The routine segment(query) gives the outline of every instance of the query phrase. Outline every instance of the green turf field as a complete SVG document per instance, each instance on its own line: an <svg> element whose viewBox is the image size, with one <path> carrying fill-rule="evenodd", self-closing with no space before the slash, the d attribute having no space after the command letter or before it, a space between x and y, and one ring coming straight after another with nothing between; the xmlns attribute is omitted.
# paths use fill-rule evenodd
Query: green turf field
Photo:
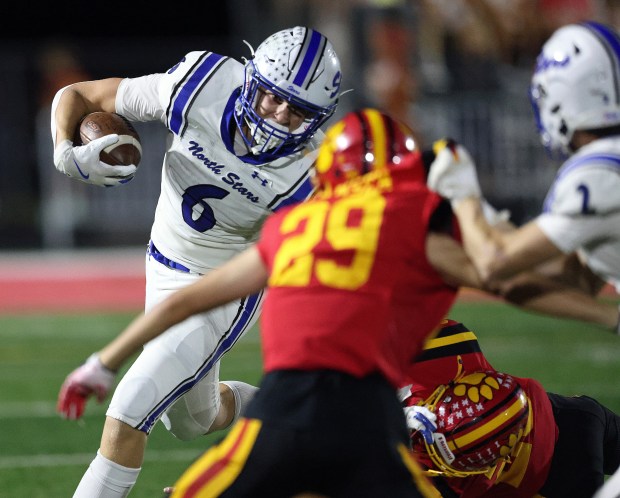
<svg viewBox="0 0 620 498"><path fill-rule="evenodd" d="M70 496L98 446L105 407L91 402L81 423L62 420L54 412L56 395L65 376L91 353L120 331L134 315L56 315L0 316L0 497L63 498ZM450 316L462 321L477 333L486 356L496 368L521 376L536 377L548 390L566 394L587 393L620 413L620 340L597 328L577 323L528 314L500 303L458 303ZM189 443L178 441L157 425L150 439L143 471L130 497L158 498L164 486L171 485L191 461L221 435ZM260 376L258 332L252 331L227 356L222 365L222 378L257 382Z"/></svg>

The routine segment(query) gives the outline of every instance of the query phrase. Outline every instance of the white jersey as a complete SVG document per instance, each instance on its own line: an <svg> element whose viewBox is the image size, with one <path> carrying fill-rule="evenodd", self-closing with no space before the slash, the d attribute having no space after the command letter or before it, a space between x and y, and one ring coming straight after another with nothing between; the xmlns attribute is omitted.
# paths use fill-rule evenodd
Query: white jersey
<svg viewBox="0 0 620 498"><path fill-rule="evenodd" d="M160 120L172 132L163 162L161 192L150 237L158 250L168 258L198 273L204 273L219 265L257 240L262 224L269 214L283 206L306 199L312 192L309 171L323 135L320 131L303 150L292 155L267 162L259 156L248 155L238 134L233 114L244 76L244 66L236 60L209 52L189 52L181 62L166 73L123 80L117 93L116 111L131 120L141 121Z"/></svg>
<svg viewBox="0 0 620 498"><path fill-rule="evenodd" d="M565 253L578 251L593 272L613 285L620 291L620 138L612 137L597 140L583 147L562 165L546 197L543 212L536 220L537 224L555 245Z"/></svg>

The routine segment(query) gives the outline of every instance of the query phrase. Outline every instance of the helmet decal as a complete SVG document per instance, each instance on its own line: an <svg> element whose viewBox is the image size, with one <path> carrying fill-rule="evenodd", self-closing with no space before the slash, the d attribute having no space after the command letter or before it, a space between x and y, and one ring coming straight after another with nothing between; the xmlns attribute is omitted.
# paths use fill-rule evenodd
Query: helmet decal
<svg viewBox="0 0 620 498"><path fill-rule="evenodd" d="M414 448L427 454L434 463L433 473L456 477L462 477L473 474L494 472L498 467L502 467L518 449L525 431L530 411L529 401L519 383L510 375L493 371L481 371L459 376L448 385L441 386L427 399L427 405L437 416L437 429L430 444L414 433Z"/></svg>
<svg viewBox="0 0 620 498"><path fill-rule="evenodd" d="M545 43L538 57L530 88L530 98L541 142L552 157L564 159L574 152L573 136L575 131L603 129L620 125L620 38L613 28L597 22L585 22L577 24L570 24L557 29Z"/></svg>

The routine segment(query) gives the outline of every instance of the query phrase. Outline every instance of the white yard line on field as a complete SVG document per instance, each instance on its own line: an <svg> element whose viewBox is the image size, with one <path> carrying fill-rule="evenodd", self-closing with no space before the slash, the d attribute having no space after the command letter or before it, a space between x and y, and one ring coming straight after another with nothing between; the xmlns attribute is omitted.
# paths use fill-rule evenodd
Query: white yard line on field
<svg viewBox="0 0 620 498"><path fill-rule="evenodd" d="M31 417L40 418L59 417L56 411L56 402L46 401L11 402L4 401L0 405L0 419L16 418ZM102 414L106 412L107 404L99 405L90 402L87 408L89 415Z"/></svg>
<svg viewBox="0 0 620 498"><path fill-rule="evenodd" d="M5 469L29 468L40 467L54 467L80 465L86 465L90 463L94 457L94 453L80 453L76 454L54 454L30 455L0 456L0 470ZM160 461L186 461L190 463L200 455L201 451L196 449L189 449L185 450L163 450L147 451L145 455L145 461L159 462Z"/></svg>

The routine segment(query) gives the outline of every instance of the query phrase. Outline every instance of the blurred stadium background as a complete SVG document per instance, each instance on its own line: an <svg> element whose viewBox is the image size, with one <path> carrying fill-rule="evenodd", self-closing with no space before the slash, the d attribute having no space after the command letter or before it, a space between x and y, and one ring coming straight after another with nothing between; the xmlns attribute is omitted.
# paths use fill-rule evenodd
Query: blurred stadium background
<svg viewBox="0 0 620 498"><path fill-rule="evenodd" d="M66 374L125 326L142 307L143 257L159 189L161 158L166 136L159 125L138 124L145 154L135 180L122 188L104 189L69 180L54 169L49 128L49 106L55 90L73 81L114 76L135 76L166 70L189 50L207 49L240 59L250 55L244 40L256 47L268 34L300 23L321 30L333 43L342 59L345 94L335 119L358 106L379 106L413 125L422 147L443 136L456 137L471 150L477 162L484 194L497 207L510 209L515 223L523 223L537 214L557 166L546 158L535 131L527 90L534 59L544 39L560 24L594 18L620 26L620 1L606 0L230 0L159 10L145 2L132 2L117 9L106 5L68 2L20 13L10 30L0 34L0 351L0 496L69 497L97 447L105 407L92 404L82 424L63 421L54 414L55 395ZM465 293L452 314L477 331L492 364L517 375L539 378L548 389L568 394L589 393L620 413L620 392L614 387L620 373L620 341L598 329L577 323L527 314L496 301L480 301ZM156 428L151 440L144 471L131 496L158 497L162 487L169 484L215 438L183 444ZM256 382L260 376L259 336L254 330L225 359L222 377Z"/></svg>
<svg viewBox="0 0 620 498"><path fill-rule="evenodd" d="M72 81L117 76L136 76L169 69L189 50L208 49L240 59L250 54L244 39L255 47L270 33L288 26L304 23L322 31L333 42L343 63L343 88L354 90L342 97L337 117L361 105L376 105L409 122L418 132L422 146L449 134L470 147L479 165L483 189L492 202L512 210L515 221L522 222L536 215L556 166L547 160L536 136L527 91L534 59L545 37L560 24L590 17L612 23L620 17L617 1L607 0L229 0L215 4L203 2L190 8L161 12L143 2L130 2L118 12L101 4L69 2L35 9L18 17L12 31L0 34L0 153L0 249L32 248L57 249L89 247L132 246L146 242L158 193L160 160L164 137L160 126L148 124L139 127L146 150L136 181L112 192L69 181L54 170L49 126L49 107L54 91Z"/></svg>

